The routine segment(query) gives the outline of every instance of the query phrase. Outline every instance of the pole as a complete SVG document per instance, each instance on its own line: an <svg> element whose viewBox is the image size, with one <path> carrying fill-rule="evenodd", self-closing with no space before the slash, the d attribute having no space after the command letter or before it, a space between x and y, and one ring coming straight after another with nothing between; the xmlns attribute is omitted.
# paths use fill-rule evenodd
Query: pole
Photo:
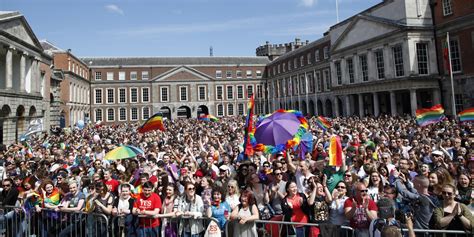
<svg viewBox="0 0 474 237"><path fill-rule="evenodd" d="M447 32L447 41L449 65L449 71L451 84L452 102L452 108L453 116L456 120L457 117L457 114L455 104L455 99L454 86L453 73L452 69L450 43L449 32Z"/></svg>
<svg viewBox="0 0 474 237"><path fill-rule="evenodd" d="M336 23L339 23L339 17L338 4L338 0L335 0L336 4Z"/></svg>

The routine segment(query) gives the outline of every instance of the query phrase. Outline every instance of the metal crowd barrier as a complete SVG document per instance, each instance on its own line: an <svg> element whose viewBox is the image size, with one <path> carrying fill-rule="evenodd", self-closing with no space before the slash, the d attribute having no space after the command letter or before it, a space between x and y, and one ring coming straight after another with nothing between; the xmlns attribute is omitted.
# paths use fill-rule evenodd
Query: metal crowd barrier
<svg viewBox="0 0 474 237"><path fill-rule="evenodd" d="M466 237L468 236L473 237L474 233L466 232L467 231L453 230L445 230L427 229L414 229L415 234L417 235L422 234L421 236L438 237ZM409 229L403 229L402 228L403 232L407 233Z"/></svg>

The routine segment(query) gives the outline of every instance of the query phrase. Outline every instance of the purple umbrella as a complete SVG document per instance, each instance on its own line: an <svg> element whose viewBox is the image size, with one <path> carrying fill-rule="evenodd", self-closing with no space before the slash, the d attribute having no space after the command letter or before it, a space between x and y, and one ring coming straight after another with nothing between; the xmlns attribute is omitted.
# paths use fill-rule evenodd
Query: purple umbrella
<svg viewBox="0 0 474 237"><path fill-rule="evenodd" d="M299 127L301 123L298 118L294 113L282 112L277 111L269 116L264 118L258 122L256 126L255 137L257 143L261 143L265 145L278 146L276 145L286 144L288 140L291 140L298 131Z"/></svg>

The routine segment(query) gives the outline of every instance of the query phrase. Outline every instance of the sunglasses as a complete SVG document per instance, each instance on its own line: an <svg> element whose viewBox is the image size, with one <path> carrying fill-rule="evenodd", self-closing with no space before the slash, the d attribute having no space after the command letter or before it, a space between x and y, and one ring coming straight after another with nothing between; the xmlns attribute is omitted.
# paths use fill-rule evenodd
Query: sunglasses
<svg viewBox="0 0 474 237"><path fill-rule="evenodd" d="M367 193L369 191L366 189L362 190L359 190L359 192L363 193Z"/></svg>
<svg viewBox="0 0 474 237"><path fill-rule="evenodd" d="M196 189L194 188L189 188L186 190L190 191L194 191Z"/></svg>
<svg viewBox="0 0 474 237"><path fill-rule="evenodd" d="M337 186L338 189L346 189L346 187L344 186Z"/></svg>
<svg viewBox="0 0 474 237"><path fill-rule="evenodd" d="M273 173L276 175L282 175L282 173Z"/></svg>
<svg viewBox="0 0 474 237"><path fill-rule="evenodd" d="M350 174L346 174L345 177L351 177L353 175Z"/></svg>
<svg viewBox="0 0 474 237"><path fill-rule="evenodd" d="M10 187L12 185L8 184L7 185L3 185L3 187Z"/></svg>
<svg viewBox="0 0 474 237"><path fill-rule="evenodd" d="M446 196L452 196L453 194L453 192L447 192L443 191L442 194Z"/></svg>

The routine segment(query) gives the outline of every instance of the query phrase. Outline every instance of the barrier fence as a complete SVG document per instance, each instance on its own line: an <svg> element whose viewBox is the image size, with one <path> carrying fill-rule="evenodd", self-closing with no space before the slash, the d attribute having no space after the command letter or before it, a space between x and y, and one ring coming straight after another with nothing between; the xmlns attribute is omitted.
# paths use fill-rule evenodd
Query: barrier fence
<svg viewBox="0 0 474 237"><path fill-rule="evenodd" d="M219 223L217 219L204 217L169 217L162 215L153 216L135 215L126 215L114 216L97 213L55 211L48 209L43 209L39 212L19 207L5 206L0 208L0 236L13 237L54 237L58 236L65 237L96 237L106 237L151 236L176 237L181 236L186 232L192 234L199 233L202 237L207 230L208 236L221 236L219 233L215 233L215 228L208 228L211 222ZM228 221L222 231L222 236L230 237L242 236L241 231L248 227L251 232L254 227L259 237L282 237L295 235L307 237L328 236L335 231L339 237L350 237L355 236L355 231L351 227L326 224L287 222L276 220L257 220L246 225L238 224L238 220ZM417 236L436 237L455 237L474 236L473 233L453 230L414 229ZM407 228L402 231L408 232Z"/></svg>

